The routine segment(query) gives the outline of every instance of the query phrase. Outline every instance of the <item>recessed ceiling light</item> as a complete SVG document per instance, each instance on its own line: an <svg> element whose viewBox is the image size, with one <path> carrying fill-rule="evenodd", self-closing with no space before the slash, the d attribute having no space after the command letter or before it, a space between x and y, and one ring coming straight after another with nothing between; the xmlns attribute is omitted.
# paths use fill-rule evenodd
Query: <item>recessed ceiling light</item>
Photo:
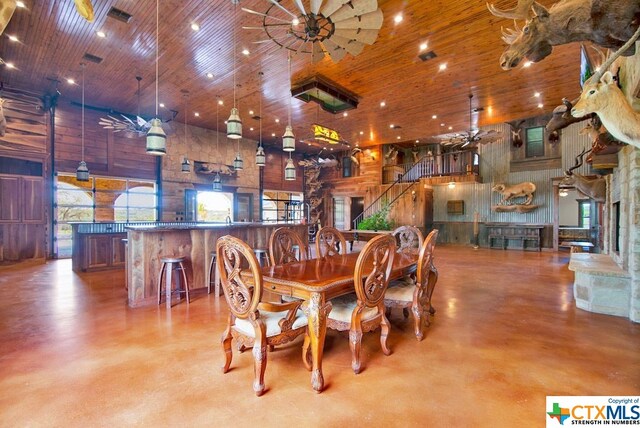
<svg viewBox="0 0 640 428"><path fill-rule="evenodd" d="M292 25L299 25L300 23L300 22L298 18L294 18L292 21Z"/></svg>
<svg viewBox="0 0 640 428"><path fill-rule="evenodd" d="M71 78L68 78L67 81L67 83L72 85L75 84L75 80ZM12 68L11 66L10 68Z"/></svg>
<svg viewBox="0 0 640 428"><path fill-rule="evenodd" d="M535 92L534 95L534 97L538 98L542 95L538 92Z"/></svg>
<svg viewBox="0 0 640 428"><path fill-rule="evenodd" d="M390 124L389 126L391 129L395 128L395 125L394 124Z"/></svg>
<svg viewBox="0 0 640 428"><path fill-rule="evenodd" d="M10 69L16 68L14 67L16 66L12 63L5 63L6 67Z"/></svg>
<svg viewBox="0 0 640 428"><path fill-rule="evenodd" d="M419 143L420 140L415 140L416 143Z"/></svg>
<svg viewBox="0 0 640 428"><path fill-rule="evenodd" d="M384 107L386 106L386 102L385 101L381 101L383 102L380 102L380 107Z"/></svg>
<svg viewBox="0 0 640 428"><path fill-rule="evenodd" d="M437 115L433 114L435 115L432 115L432 119L437 119Z"/></svg>
<svg viewBox="0 0 640 428"><path fill-rule="evenodd" d="M331 148L329 149L332 151L335 149Z"/></svg>
<svg viewBox="0 0 640 428"><path fill-rule="evenodd" d="M218 104L221 105L223 105L223 103L224 105L223 100L218 100Z"/></svg>
<svg viewBox="0 0 640 428"><path fill-rule="evenodd" d="M274 137L277 135L274 133L271 134L273 138Z"/></svg>
<svg viewBox="0 0 640 428"><path fill-rule="evenodd" d="M445 123L441 123L440 126L443 127L445 126Z"/></svg>
<svg viewBox="0 0 640 428"><path fill-rule="evenodd" d="M448 129L451 130L453 129L452 126L449 126Z"/></svg>
<svg viewBox="0 0 640 428"><path fill-rule="evenodd" d="M201 116L200 115L199 112L194 112L194 116L197 117Z"/></svg>
<svg viewBox="0 0 640 428"><path fill-rule="evenodd" d="M249 110L249 115L253 115L252 116L254 115L254 111L253 110Z"/></svg>
<svg viewBox="0 0 640 428"><path fill-rule="evenodd" d="M242 54L247 55L251 54L250 53L249 50L245 48L245 49L242 50Z"/></svg>
<svg viewBox="0 0 640 428"><path fill-rule="evenodd" d="M162 108L166 107L165 106L165 104L163 103L159 103L159 107Z"/></svg>
<svg viewBox="0 0 640 428"><path fill-rule="evenodd" d="M226 119L224 122L225 126L226 125L228 121Z"/></svg>
<svg viewBox="0 0 640 428"><path fill-rule="evenodd" d="M347 117L348 115L347 111L346 113L345 111L343 114L343 117Z"/></svg>
<svg viewBox="0 0 640 428"><path fill-rule="evenodd" d="M354 144L356 145L357 148L359 145L359 143Z"/></svg>
<svg viewBox="0 0 640 428"><path fill-rule="evenodd" d="M421 51L426 50L428 48L428 44L426 43L421 43L419 48L420 48Z"/></svg>
<svg viewBox="0 0 640 428"><path fill-rule="evenodd" d="M210 73L210 72L206 74L206 77L210 79L212 79L214 77L213 73Z"/></svg>
<svg viewBox="0 0 640 428"><path fill-rule="evenodd" d="M531 66L532 64L532 62L530 61L526 61L525 63L524 61L523 67L527 68Z"/></svg>
<svg viewBox="0 0 640 428"><path fill-rule="evenodd" d="M106 38L106 33L102 31L98 30L100 31L96 31L96 35L101 38Z"/></svg>
<svg viewBox="0 0 640 428"><path fill-rule="evenodd" d="M308 146L311 146L311 143L308 143Z"/></svg>
<svg viewBox="0 0 640 428"><path fill-rule="evenodd" d="M402 138L399 136L396 137L398 141L399 140Z"/></svg>
<svg viewBox="0 0 640 428"><path fill-rule="evenodd" d="M447 64L445 63L443 63L439 65L439 70L442 71L446 70L447 68Z"/></svg>
<svg viewBox="0 0 640 428"><path fill-rule="evenodd" d="M360 130L359 135L363 135L364 133L365 132L361 131Z"/></svg>
<svg viewBox="0 0 640 428"><path fill-rule="evenodd" d="M397 24L403 21L403 17L402 13L398 13L394 18L394 22Z"/></svg>
<svg viewBox="0 0 640 428"><path fill-rule="evenodd" d="M199 24L195 23L192 23L191 25L191 29L194 31L199 31L200 29L200 28Z"/></svg>
<svg viewBox="0 0 640 428"><path fill-rule="evenodd" d="M254 131L254 128L252 127L251 126L250 131Z"/></svg>
<svg viewBox="0 0 640 428"><path fill-rule="evenodd" d="M541 109L545 106L541 103L539 103L537 107Z"/></svg>
<svg viewBox="0 0 640 428"><path fill-rule="evenodd" d="M19 41L17 37L13 35L9 35L8 37L10 41L15 42Z"/></svg>
<svg viewBox="0 0 640 428"><path fill-rule="evenodd" d="M17 7L21 8L25 8L26 6L24 2L22 1L17 1L16 4Z"/></svg>
<svg viewBox="0 0 640 428"><path fill-rule="evenodd" d="M279 123L280 121L277 117L275 120L276 123Z"/></svg>

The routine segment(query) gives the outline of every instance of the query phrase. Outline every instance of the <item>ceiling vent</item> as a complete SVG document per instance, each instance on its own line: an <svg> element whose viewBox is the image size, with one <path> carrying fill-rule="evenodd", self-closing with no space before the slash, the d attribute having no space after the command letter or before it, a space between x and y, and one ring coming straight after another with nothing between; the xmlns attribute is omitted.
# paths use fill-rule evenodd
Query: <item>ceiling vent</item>
<svg viewBox="0 0 640 428"><path fill-rule="evenodd" d="M112 8L108 11L107 16L115 19L122 22L127 23L132 19L132 15L122 10L118 9L114 7L110 7Z"/></svg>
<svg viewBox="0 0 640 428"><path fill-rule="evenodd" d="M434 58L437 56L435 52L433 51L429 51L419 54L418 56L423 62Z"/></svg>
<svg viewBox="0 0 640 428"><path fill-rule="evenodd" d="M84 60L98 64L100 64L103 60L103 58L93 55L89 53L85 53L83 56L83 58Z"/></svg>

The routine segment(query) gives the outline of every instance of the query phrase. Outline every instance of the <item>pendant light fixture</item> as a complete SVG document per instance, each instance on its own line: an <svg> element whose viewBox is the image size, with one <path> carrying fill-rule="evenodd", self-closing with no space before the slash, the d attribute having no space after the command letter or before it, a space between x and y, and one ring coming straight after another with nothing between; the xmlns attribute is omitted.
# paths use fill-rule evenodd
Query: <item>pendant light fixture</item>
<svg viewBox="0 0 640 428"><path fill-rule="evenodd" d="M188 95L186 92L184 96L185 98L185 106L184 110L185 114L184 127L184 142L185 148L188 147L187 134L187 124L188 116L187 103ZM190 171L190 163L186 155L183 159L181 166L181 171L184 173L189 173Z"/></svg>
<svg viewBox="0 0 640 428"><path fill-rule="evenodd" d="M260 79L259 100L259 145L256 154L256 165L263 168L266 164L266 158L264 150L262 144L262 97L261 93L262 89L262 82L263 72L259 72Z"/></svg>
<svg viewBox="0 0 640 428"><path fill-rule="evenodd" d="M291 156L291 152L289 152L289 158L287 161L285 168L285 180L288 181L292 181L296 180L296 169L293 161Z"/></svg>
<svg viewBox="0 0 640 428"><path fill-rule="evenodd" d="M81 63L82 73L82 98L81 121L81 160L76 171L76 180L78 181L85 182L89 181L89 171L86 164L84 160L84 130L85 116L84 112L85 108L85 63Z"/></svg>
<svg viewBox="0 0 640 428"><path fill-rule="evenodd" d="M285 129L285 132L282 138L283 144L283 151L287 152L291 152L295 150L295 136L294 136L291 124L291 97L289 93L288 114L288 123ZM291 83L291 56L290 51L286 51L288 52L288 68L289 80Z"/></svg>
<svg viewBox="0 0 640 428"><path fill-rule="evenodd" d="M159 103L158 96L158 89L159 71L158 67L159 61L159 0L156 0L156 53L155 72L156 76L155 85L156 96L155 101L155 116L151 121L151 127L147 133L146 142L146 152L149 154L162 156L166 154L166 135L162 127L162 122L159 117L158 110Z"/></svg>
<svg viewBox="0 0 640 428"><path fill-rule="evenodd" d="M216 156L220 159L219 142L219 129L218 125L219 121L219 108L222 103L222 100L218 99L217 103L216 112L216 145L217 149ZM220 170L219 168L214 177L212 187L214 191L222 191L222 186L220 174Z"/></svg>
<svg viewBox="0 0 640 428"><path fill-rule="evenodd" d="M242 139L242 122L239 115L239 112L236 106L236 27L237 21L236 17L237 13L237 5L240 0L231 0L231 2L234 6L233 33L233 88L234 104L227 122L227 137L231 139Z"/></svg>

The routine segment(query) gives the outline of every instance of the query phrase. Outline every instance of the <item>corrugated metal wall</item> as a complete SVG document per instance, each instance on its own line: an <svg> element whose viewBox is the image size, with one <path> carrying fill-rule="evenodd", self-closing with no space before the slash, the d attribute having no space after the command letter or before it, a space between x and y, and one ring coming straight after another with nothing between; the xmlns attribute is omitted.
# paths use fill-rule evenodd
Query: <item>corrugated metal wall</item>
<svg viewBox="0 0 640 428"><path fill-rule="evenodd" d="M577 123L563 130L559 144L562 144L562 161L563 169L557 169L537 171L509 172L511 155L510 138L504 138L493 143L479 146L482 184L463 184L457 183L455 189L450 189L446 186L434 186L434 222L472 222L475 210L480 213L480 222L506 222L540 224L553 224L553 192L552 179L563 176L563 170L573 166L576 155L586 147L590 147L591 143L586 136L579 135L578 131L585 126L581 123ZM511 185L528 181L533 182L537 189L532 203L541 206L530 213L499 213L491 211L491 206L500 203L501 195L491 191L493 184L504 183ZM447 204L448 200L464 200L465 210L463 215L447 215ZM482 129L494 129L510 136L510 127L504 123ZM575 172L590 174L589 165L584 165Z"/></svg>

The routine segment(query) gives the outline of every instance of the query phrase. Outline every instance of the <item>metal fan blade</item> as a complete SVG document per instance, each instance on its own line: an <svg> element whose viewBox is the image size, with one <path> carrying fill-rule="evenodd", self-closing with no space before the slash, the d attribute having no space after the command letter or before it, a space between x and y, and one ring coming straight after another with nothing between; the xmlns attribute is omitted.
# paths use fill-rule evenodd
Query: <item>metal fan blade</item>
<svg viewBox="0 0 640 428"><path fill-rule="evenodd" d="M328 17L339 9L345 4L349 1L347 0L327 0L322 8L320 12L323 16Z"/></svg>
<svg viewBox="0 0 640 428"><path fill-rule="evenodd" d="M311 0L310 5L311 12L317 15L319 12L322 4L322 0ZM270 1L274 1L276 0L272 0Z"/></svg>
<svg viewBox="0 0 640 428"><path fill-rule="evenodd" d="M319 42L314 42L312 46L312 63L317 63L321 61L324 57L324 52Z"/></svg>
<svg viewBox="0 0 640 428"><path fill-rule="evenodd" d="M298 8L302 15L306 15L306 12L304 6L302 2L302 0L295 0L295 2Z"/></svg>
<svg viewBox="0 0 640 428"><path fill-rule="evenodd" d="M362 43L338 36L334 34L330 39L334 43L344 49L350 54L354 56L359 55L362 51L365 45Z"/></svg>
<svg viewBox="0 0 640 428"><path fill-rule="evenodd" d="M245 8L241 8L243 11L248 13L257 15L272 19L278 21L289 24L291 24L289 21L276 17L259 12L249 9Z"/></svg>
<svg viewBox="0 0 640 428"><path fill-rule="evenodd" d="M361 43L372 45L376 40L378 36L378 30L368 30L346 29L337 29L334 31L334 35L346 38L351 40L355 40Z"/></svg>
<svg viewBox="0 0 640 428"><path fill-rule="evenodd" d="M266 43L273 42L275 41L271 39L267 39L265 40L254 41L251 43L256 44L262 44Z"/></svg>
<svg viewBox="0 0 640 428"><path fill-rule="evenodd" d="M326 39L321 42L323 45L326 51L334 62L338 62L343 59L346 54L346 50L340 47L329 39Z"/></svg>
<svg viewBox="0 0 640 428"><path fill-rule="evenodd" d="M336 29L370 29L379 30L383 23L383 12L379 9L374 12L370 13L357 17L351 18L334 23Z"/></svg>
<svg viewBox="0 0 640 428"><path fill-rule="evenodd" d="M335 22L354 17L363 15L368 13L373 12L378 8L377 0L352 0L352 1L344 5L338 10L329 16L331 20Z"/></svg>
<svg viewBox="0 0 640 428"><path fill-rule="evenodd" d="M282 23L280 24L266 24L263 26L257 27L259 26L243 26L242 29L247 30L263 30L268 27L288 27L292 24L286 23Z"/></svg>
<svg viewBox="0 0 640 428"><path fill-rule="evenodd" d="M298 18L297 15L294 14L280 4L279 1L275 0L269 0L270 2L288 14L293 18Z"/></svg>

